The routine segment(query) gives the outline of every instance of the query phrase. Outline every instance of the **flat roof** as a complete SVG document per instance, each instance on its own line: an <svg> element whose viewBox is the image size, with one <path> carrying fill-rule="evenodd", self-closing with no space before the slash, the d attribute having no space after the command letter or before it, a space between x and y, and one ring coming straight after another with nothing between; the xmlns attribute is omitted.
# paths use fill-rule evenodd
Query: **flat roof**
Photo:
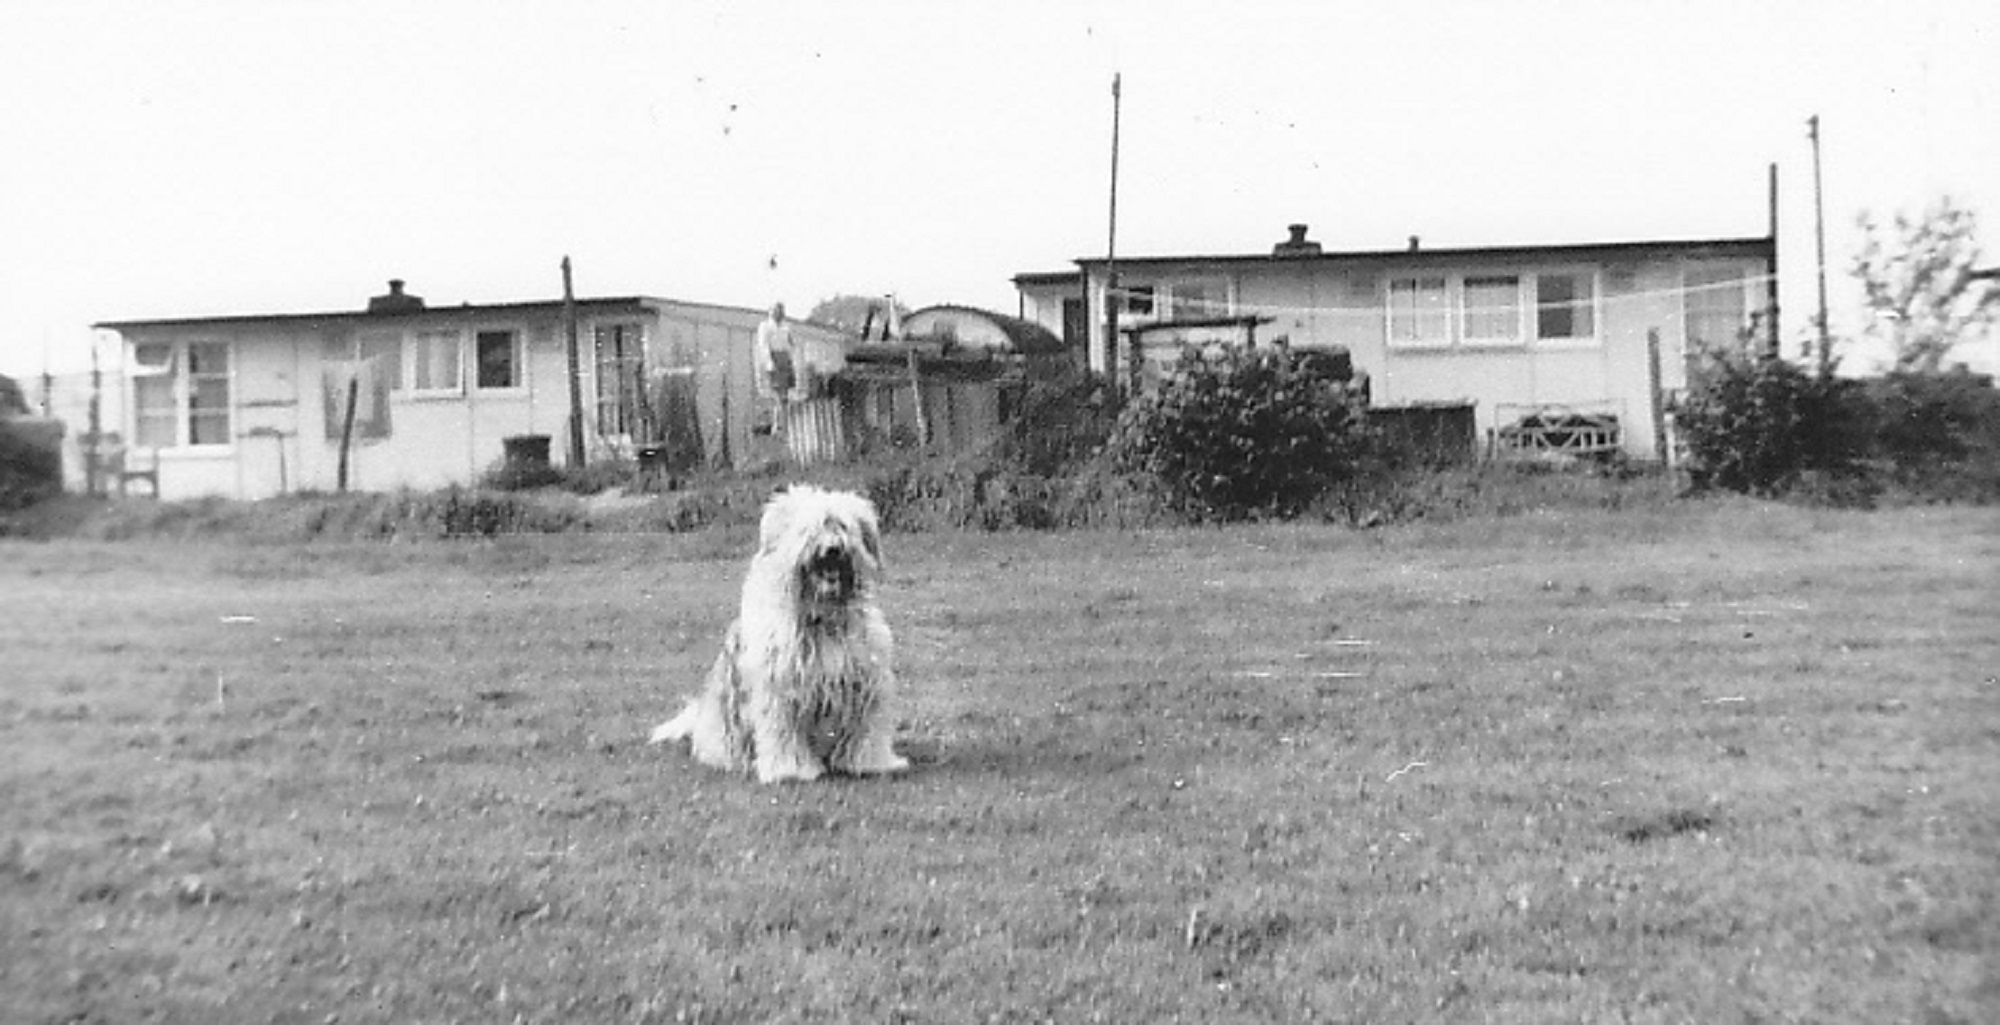
<svg viewBox="0 0 2000 1025"><path fill-rule="evenodd" d="M1284 255L1262 253L1118 256L1115 262L1120 266L1175 264L1281 264L1342 262L1463 261L1532 258L1572 259L1626 255L1662 251L1687 253L1733 251L1742 255L1767 256L1775 252L1775 241L1767 236L1687 239L1634 240L1462 247L1430 247L1337 251ZM1011 279L1018 285L1047 285L1074 282L1080 272L1105 265L1107 257L1077 257L1078 270L1023 272Z"/></svg>
<svg viewBox="0 0 2000 1025"><path fill-rule="evenodd" d="M347 310L306 313L269 313L104 321L91 325L96 329L121 330L141 328L283 324L298 325L382 322L429 318L546 313L560 314L566 304L561 299L495 303L464 303L457 305L429 305L416 309L381 311ZM649 296L575 298L574 305L579 312L602 312L606 310L631 310L647 306L667 306L709 310L762 318L766 312L754 309Z"/></svg>

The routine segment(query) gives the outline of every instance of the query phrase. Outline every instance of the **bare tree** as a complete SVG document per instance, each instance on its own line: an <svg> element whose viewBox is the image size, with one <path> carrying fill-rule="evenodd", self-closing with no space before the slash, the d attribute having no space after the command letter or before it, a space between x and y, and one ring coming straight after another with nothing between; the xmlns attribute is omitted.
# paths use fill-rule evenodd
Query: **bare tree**
<svg viewBox="0 0 2000 1025"><path fill-rule="evenodd" d="M1917 219L1898 211L1891 226L1864 212L1858 219L1865 240L1850 269L1864 286L1866 307L1873 315L1866 332L1889 342L1899 371L1936 372L1955 345L1990 328L2000 317L2000 286L1974 275L1980 259L1975 212L1944 196L1931 205Z"/></svg>

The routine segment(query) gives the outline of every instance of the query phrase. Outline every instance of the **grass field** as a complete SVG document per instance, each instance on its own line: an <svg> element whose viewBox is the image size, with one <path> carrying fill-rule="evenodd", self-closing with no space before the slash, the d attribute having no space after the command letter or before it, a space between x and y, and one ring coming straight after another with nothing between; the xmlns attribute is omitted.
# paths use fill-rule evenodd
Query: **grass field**
<svg viewBox="0 0 2000 1025"><path fill-rule="evenodd" d="M2000 527L1990 509L1838 513L1718 501L1637 513L1564 513L1363 531L1297 526L1127 533L893 535L885 594L912 699L901 747L919 769L900 779L769 788L713 773L640 739L700 679L729 615L748 539L738 530L669 537L554 536L467 543L256 545L47 542L0 544L0 1020L30 1022L1304 1021L1987 1022L2000 1020Z"/></svg>

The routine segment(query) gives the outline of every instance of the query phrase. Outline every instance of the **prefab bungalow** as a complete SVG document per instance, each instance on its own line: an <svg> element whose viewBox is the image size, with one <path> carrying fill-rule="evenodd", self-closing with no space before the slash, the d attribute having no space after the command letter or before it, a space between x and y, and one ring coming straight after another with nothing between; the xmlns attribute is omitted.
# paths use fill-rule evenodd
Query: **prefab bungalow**
<svg viewBox="0 0 2000 1025"><path fill-rule="evenodd" d="M155 464L159 496L170 499L214 495L251 499L305 490L425 488L471 483L510 455L550 453L560 462L571 447L572 396L569 339L576 335L575 395L584 451L591 460L644 453L671 465L733 465L748 458L755 405L751 378L752 340L763 311L641 296L432 307L391 280L388 293L353 311L117 321L95 325L120 335L124 359L123 427L128 456ZM808 345L839 351L839 334L812 324L795 324L794 334Z"/></svg>
<svg viewBox="0 0 2000 1025"><path fill-rule="evenodd" d="M1773 344L1776 245L1773 237L1432 249L1413 236L1406 250L1325 252L1301 224L1267 254L1149 257L1077 260L1075 271L1017 275L1021 315L1061 334L1078 361L1128 387L1146 388L1180 344L1192 340L1345 349L1367 381L1373 405L1398 408L1470 403L1480 439L1499 446L1555 438L1648 459L1665 452L1669 408L1688 380L1688 362L1703 346L1738 344L1748 331L1758 345ZM1106 295L1116 309L1116 337L1107 337ZM1595 426L1553 436L1544 426Z"/></svg>

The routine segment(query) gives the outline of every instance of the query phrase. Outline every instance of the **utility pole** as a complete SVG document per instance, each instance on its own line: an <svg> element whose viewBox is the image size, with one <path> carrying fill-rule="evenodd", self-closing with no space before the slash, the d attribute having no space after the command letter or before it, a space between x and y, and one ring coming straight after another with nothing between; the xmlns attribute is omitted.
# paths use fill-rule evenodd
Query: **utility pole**
<svg viewBox="0 0 2000 1025"><path fill-rule="evenodd" d="M1818 288L1818 302L1817 321L1819 351L1818 366L1822 376L1831 373L1831 344L1828 320L1825 239L1823 213L1819 120L1816 113L1807 120L1813 155L1814 198Z"/></svg>
<svg viewBox="0 0 2000 1025"><path fill-rule="evenodd" d="M1111 146L1109 208L1109 230L1104 297L1105 309L1105 335L1103 347L1103 366L1106 377L1113 382L1114 392L1117 387L1116 363L1118 342L1118 283L1116 263L1117 193L1121 94L1121 74L1115 72L1111 88L1113 103L1113 116Z"/></svg>
<svg viewBox="0 0 2000 1025"><path fill-rule="evenodd" d="M561 261L563 284L563 313L566 331L569 411L569 441L568 464L571 469L582 469L585 464L585 456L581 400L578 327L573 294L570 259L566 254Z"/></svg>
<svg viewBox="0 0 2000 1025"><path fill-rule="evenodd" d="M1768 166L1768 226L1771 254L1767 270L1767 308L1766 312L1768 333L1766 353L1775 358L1781 354L1781 342L1779 308L1778 258L1780 213L1779 204L1779 165L1774 161Z"/></svg>

